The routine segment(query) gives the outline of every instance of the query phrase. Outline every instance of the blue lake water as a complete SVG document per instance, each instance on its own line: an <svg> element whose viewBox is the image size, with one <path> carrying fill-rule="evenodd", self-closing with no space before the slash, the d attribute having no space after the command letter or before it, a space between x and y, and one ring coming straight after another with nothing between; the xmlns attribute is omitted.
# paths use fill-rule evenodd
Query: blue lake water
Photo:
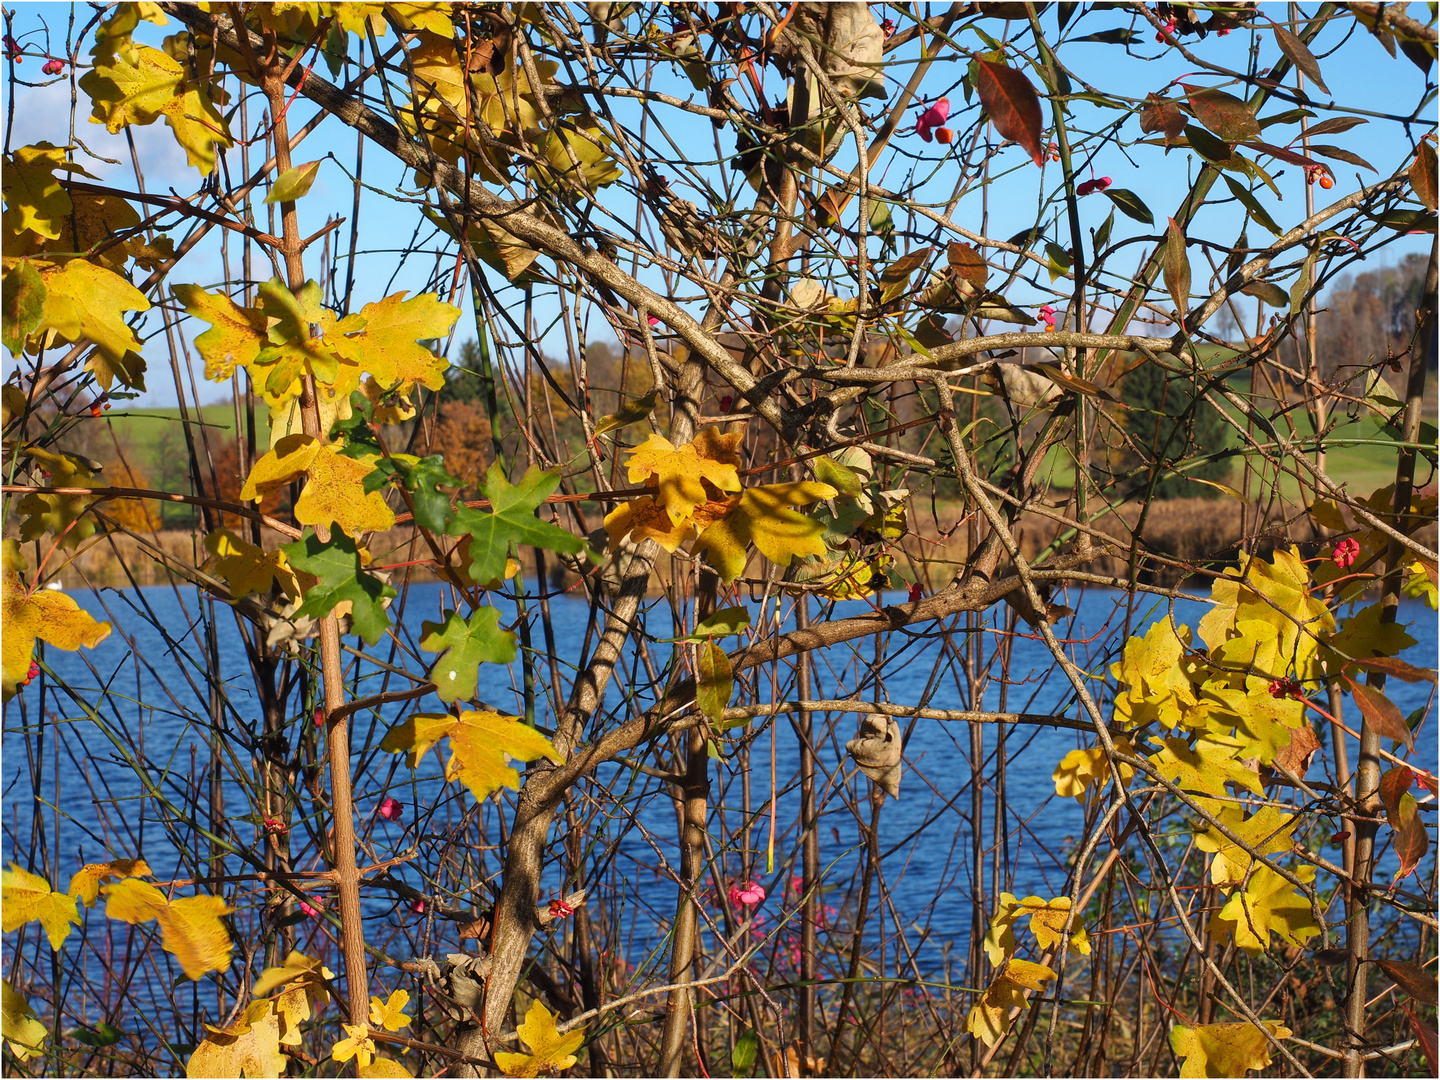
<svg viewBox="0 0 1440 1080"><path fill-rule="evenodd" d="M142 753L161 792L181 803L188 792L208 801L199 777L210 757L208 693L203 658L207 611L193 591L158 588L75 594L82 605L117 628L99 648L73 654L50 649L45 659L75 695L49 688L46 725L36 724L37 681L5 710L3 856L38 870L48 860L59 888L83 862L143 854L160 879L195 876L206 850L191 832L170 827L121 755ZM933 968L947 941L964 950L972 930L971 885L975 829L971 804L971 727L964 722L901 720L908 732L901 795L881 811L879 841L888 902L874 928ZM955 652L969 648L963 632L946 639L931 625L883 641L883 686L875 689L876 640L837 645L815 655L813 697L860 697L943 709L976 708L1082 715L1071 689L1039 640L996 633L993 628L977 636L982 663L993 663L982 701L974 701ZM604 767L577 813L591 816L586 883L624 934L623 950L638 964L659 944L676 900L668 868L678 865L676 808L663 782L614 764ZM770 894L761 914L783 922L787 883L796 866L798 739L790 717L782 716L772 729L756 720L747 746L739 738L712 770L711 831L718 854L711 889L754 877ZM1067 751L1095 740L1072 730L1012 726L1005 729L1005 843L997 861L993 842L998 728L984 724L981 770L985 791L981 830L986 883L998 868L1004 889L1053 895L1065 885L1065 856L1082 837L1086 818L1074 799L1056 799L1050 773ZM444 786L436 753L412 773L400 757L374 751L385 728L411 710L444 711L432 697L354 717L356 807L369 856L384 860L417 845L423 856L396 875L416 887L463 810L458 785ZM868 784L844 753L859 716L817 716L821 858L830 886L822 899L839 920L854 906L854 875ZM1080 669L1100 677L1112 658L1105 650L1165 614L1167 601L1092 590L1065 597L1078 614L1058 627ZM258 724L259 706L234 617L221 605L214 612L226 724L232 729ZM586 648L587 601L558 597L551 602L555 662L567 680ZM500 712L523 713L522 666L482 666L479 697ZM398 618L402 638L412 650L423 619L440 619L445 595L439 585L412 585ZM613 679L598 728L619 722L653 702L627 688L650 682L642 667ZM1436 665L1436 615L1420 603L1406 601L1401 616L1418 643L1404 654L1413 664ZM1429 685L1390 682L1386 691L1406 714L1433 704ZM362 662L357 675L360 694L408 688L404 679ZM492 850L474 854L475 902L481 901L501 869ZM533 601L529 613L537 681L549 682L550 656ZM772 753L779 786L774 870L766 874ZM417 651L410 660L384 642L371 655L415 671L434 656ZM645 628L656 640L672 635L669 607L656 600ZM367 896L366 918L393 918L397 901L384 892ZM1419 764L1435 769L1434 717L1422 728ZM382 822L374 811L386 795L405 804L403 823ZM1196 626L1207 605L1176 600L1175 621ZM747 672L748 685L769 701L771 669ZM494 804L486 804L479 822L491 846L498 841ZM544 884L568 891L558 847ZM668 748L643 760L651 766L676 772L678 762ZM297 745L307 736L308 712L297 711L288 734ZM775 673L782 697L796 697L787 662ZM1003 642L1010 648L1008 683L992 657ZM672 646L651 640L653 664L663 668ZM415 941L412 926L392 946L402 958ZM747 760L751 827L742 831ZM30 795L34 771L43 808L37 821ZM244 802L232 783L224 798L231 813ZM866 603L837 604L835 616L860 612ZM505 626L515 620L514 602L501 600ZM538 722L547 726L542 685ZM248 843L256 822L239 825Z"/></svg>

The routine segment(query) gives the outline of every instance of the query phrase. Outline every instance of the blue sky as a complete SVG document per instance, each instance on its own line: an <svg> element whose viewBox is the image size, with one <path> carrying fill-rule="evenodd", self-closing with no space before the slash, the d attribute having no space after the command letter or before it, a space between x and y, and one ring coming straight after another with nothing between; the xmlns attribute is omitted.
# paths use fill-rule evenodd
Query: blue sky
<svg viewBox="0 0 1440 1080"><path fill-rule="evenodd" d="M1368 124L1322 139L1368 159L1384 177L1409 164L1416 140L1434 127L1435 105L1420 71L1404 57L1394 61L1363 28L1345 38L1346 22L1327 27L1313 47L1332 95L1312 91L1318 121L1332 114L1323 107L1332 100L1351 112L1374 114ZM1196 86L1224 86L1216 76L1197 71L1176 51L1153 43L1153 30L1125 11L1089 11L1066 26L1067 37L1132 25L1141 34L1131 56L1112 44L1069 44L1060 57L1075 74L1109 92L1140 98L1181 78ZM355 267L357 307L399 288L421 289L436 265L436 255L416 256L400 268L398 254L419 228L419 243L433 251L442 246L414 208L366 191L360 203L360 251ZM1182 198L1197 161L1188 151L1135 147L1128 155L1112 143L1098 151L1092 172L1140 195L1161 225ZM1061 182L1057 165L1040 171L1013 145L998 157L989 196L989 236L1008 237L1034 223L1038 198ZM961 177L956 145L926 144L904 128L871 172L875 181L893 189L923 178L919 195L943 207ZM10 145L68 141L69 79L46 86L18 88ZM192 194L200 179L162 123L132 129L150 190ZM710 124L685 116L669 127L675 146L717 185L749 193L722 159L734 148L732 130L720 134L720 154ZM94 153L124 162L116 167L78 154L80 163L119 188L134 189L126 139L89 122L89 102L80 91L74 133ZM302 235L316 231L330 214L351 217L353 185L336 161L324 161L312 192L299 204ZM1258 46L1260 67L1272 65L1281 55L1270 32L1236 31L1225 38L1187 39L1185 44L1209 62L1243 70L1248 48ZM962 131L973 118L958 87L968 55L934 64L922 89L926 101L949 95L952 127ZM41 23L50 24L53 54L61 54L69 4L17 4L16 35L31 47L42 44ZM1261 188L1260 199L1284 228L1303 216L1305 182L1301 170L1286 165L1271 170L1284 200ZM355 135L337 121L329 120L295 152L297 163L333 153L342 163L354 160ZM219 239L212 233L180 266L171 279L213 285L223 277ZM1203 212L1201 234L1227 244L1239 233L1243 210L1232 202ZM148 350L151 389L140 404L174 404L161 335ZM414 182L374 146L366 149L365 180L383 190ZM1317 208L1356 189L1358 168L1332 160L1336 183L1330 191L1314 188ZM1429 251L1429 237L1401 237L1357 270L1397 261L1407 253ZM960 199L951 219L979 232L982 196L977 185ZM887 108L911 74L904 50L888 70L889 101L865 103L876 114ZM1080 202L1082 229L1098 227L1112 208L1109 199L1095 193ZM621 222L633 221L634 203L614 186L602 195L602 208ZM684 97L695 95L684 75L660 67L652 87ZM1076 101L1071 121L1081 129L1120 115ZM1114 238L1155 234L1156 230L1116 214ZM1111 263L1111 271L1132 268L1149 245L1137 243ZM462 293L456 341L474 335L473 317ZM988 47L975 29L961 28L956 41L964 52ZM556 304L536 292L536 317L542 329L554 318ZM1020 283L1009 294L1017 304L1040 304L1047 298ZM1383 117L1411 113L1422 106L1430 126L1406 126ZM784 94L784 82L771 67L762 74L771 100ZM1266 140L1283 144L1299 133L1298 125L1266 129ZM546 352L565 353L564 335L553 329L541 339ZM144 27L138 37L154 44L178 27ZM1208 274L1202 255L1191 249L1197 291ZM1004 29L1000 20L984 19L974 26L998 37ZM297 125L313 115L302 99L289 114ZM616 115L639 126L638 112L617 101ZM849 143L834 160L847 170L855 159ZM201 388L202 400L228 396L228 387ZM228 151L231 176L240 176L240 150ZM39 78L39 59L30 59L18 73ZM1121 131L1126 139L1140 136L1133 116ZM1277 102L1262 109L1262 119L1292 106ZM1285 5L1264 4L1262 12L1283 18ZM677 183L679 193L701 202L704 196ZM1068 225L1047 233L1068 244ZM1250 225L1251 244L1264 240L1264 230ZM238 248L231 243L232 272L239 274ZM159 319L149 318L143 333L159 331ZM335 234L348 246L349 222ZM602 323L593 333L600 340L611 336ZM1053 6L1043 17L1048 28L1055 26ZM186 324L187 340L205 328ZM651 285L661 285L659 275L643 275ZM77 8L76 20L88 19L88 9ZM307 264L316 273L317 250ZM1365 183L1380 178L1363 171ZM260 110L252 104L252 127Z"/></svg>

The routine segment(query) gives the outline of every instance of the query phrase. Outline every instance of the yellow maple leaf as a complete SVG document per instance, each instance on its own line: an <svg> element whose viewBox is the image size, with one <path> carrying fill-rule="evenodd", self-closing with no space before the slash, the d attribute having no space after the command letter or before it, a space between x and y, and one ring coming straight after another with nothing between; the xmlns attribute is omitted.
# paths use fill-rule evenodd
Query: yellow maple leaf
<svg viewBox="0 0 1440 1080"><path fill-rule="evenodd" d="M723 504L723 515L705 528L691 546L692 552L702 554L726 583L733 581L744 569L748 545L753 543L763 556L779 566L787 566L793 558L805 555L825 555L824 524L790 508L834 497L839 492L828 484L809 481L746 488L738 498L732 497Z"/></svg>
<svg viewBox="0 0 1440 1080"><path fill-rule="evenodd" d="M990 984L985 993L969 1012L966 1023L966 1031L990 1047L996 1045L1010 1031L1012 1011L1027 1009L1028 991L1041 990L1045 981L1057 979L1056 974L1046 965L1012 959Z"/></svg>
<svg viewBox="0 0 1440 1080"><path fill-rule="evenodd" d="M1253 815L1247 818L1241 808L1231 805L1220 807L1215 815L1244 845L1232 841L1213 826L1195 837L1197 848L1214 853L1210 873L1211 882L1226 891L1243 882L1253 863L1249 848L1264 856L1291 850L1294 843L1292 833L1296 823L1296 817L1269 805L1263 806Z"/></svg>
<svg viewBox="0 0 1440 1080"><path fill-rule="evenodd" d="M391 1059L383 1057L377 1057L374 1061L359 1070L359 1077L370 1080L414 1080L414 1075L400 1063Z"/></svg>
<svg viewBox="0 0 1440 1080"><path fill-rule="evenodd" d="M303 525L336 525L354 538L368 531L384 532L395 524L395 515L386 504L382 491L364 492L363 481L374 469L375 458L370 456L360 459L345 456L334 444L321 446L311 461L307 472L308 480L294 507L295 518Z"/></svg>
<svg viewBox="0 0 1440 1080"><path fill-rule="evenodd" d="M1091 787L1101 790L1111 782L1112 776L1103 747L1072 750L1065 755L1052 773L1052 777L1057 795L1064 797L1073 797L1082 805ZM1117 751L1134 756L1135 746L1127 739L1117 737L1114 741ZM1123 782L1128 785L1134 774L1133 767L1118 761L1117 768Z"/></svg>
<svg viewBox="0 0 1440 1080"><path fill-rule="evenodd" d="M104 124L113 135L131 124L145 126L163 116L191 163L208 176L215 166L215 143L225 147L233 145L225 119L215 105L225 101L225 93L217 83L187 80L185 66L161 50L142 45L115 52L112 56L96 55L94 67L79 82L93 102L91 122Z"/></svg>
<svg viewBox="0 0 1440 1080"><path fill-rule="evenodd" d="M415 767L428 749L442 738L449 737L451 754L446 767L446 779L461 779L481 800L502 787L519 788L519 772L505 762L509 759L526 762L545 757L559 765L564 762L546 736L514 718L487 711L466 711L462 712L458 718L443 714L414 714L390 729L381 743L381 748L392 753L408 752L411 768Z"/></svg>
<svg viewBox="0 0 1440 1080"><path fill-rule="evenodd" d="M0 181L6 206L8 231L14 234L29 230L46 239L58 239L62 234L65 220L73 211L71 197L53 173L66 164L66 150L43 141L34 145L20 147L7 157ZM13 253L7 243L6 254Z"/></svg>
<svg viewBox="0 0 1440 1080"><path fill-rule="evenodd" d="M1178 1024L1171 1030L1170 1041L1173 1051L1183 1059L1179 1074L1181 1078L1242 1077L1247 1071L1266 1069L1271 1063L1271 1044L1264 1031L1252 1023L1228 1023L1190 1027ZM1293 1033L1278 1021L1262 1021L1274 1039L1286 1039Z"/></svg>
<svg viewBox="0 0 1440 1080"><path fill-rule="evenodd" d="M1263 865L1257 865L1242 888L1236 889L1222 909L1211 918L1210 930L1221 942L1232 935L1236 944L1254 957L1267 948L1272 933L1294 946L1303 947L1308 939L1321 933L1310 903L1305 896L1294 889L1286 879ZM1309 864L1295 867L1294 875L1306 883L1312 882L1317 869Z"/></svg>
<svg viewBox="0 0 1440 1080"><path fill-rule="evenodd" d="M66 341L74 343L88 341L94 344L105 363L90 365L104 389L108 389L117 377L128 386L137 386L137 376L145 370L138 356L142 345L136 333L125 321L126 311L146 312L151 306L149 300L125 278L111 270L84 259L71 259L58 264L36 260L34 264L46 289L40 325Z"/></svg>
<svg viewBox="0 0 1440 1080"><path fill-rule="evenodd" d="M42 491L28 494L17 503L17 510L29 516L21 523L20 538L25 541L36 539L48 532L56 536L61 549L72 549L95 532L96 524L94 518L84 513L95 501L93 497L69 494L50 494ZM25 450L34 465L49 475L50 487L93 488L101 484L85 463L67 454L56 454L33 446Z"/></svg>
<svg viewBox="0 0 1440 1080"><path fill-rule="evenodd" d="M98 898L101 885L115 878L152 876L152 872L143 858L110 861L106 863L93 863L84 865L71 879L67 891L68 895L74 897L87 907L93 907Z"/></svg>
<svg viewBox="0 0 1440 1080"><path fill-rule="evenodd" d="M3 931L11 932L32 921L40 921L53 948L59 950L70 932L70 925L81 923L75 897L54 891L46 879L26 871L13 863L0 877L0 910L3 914Z"/></svg>
<svg viewBox="0 0 1440 1080"><path fill-rule="evenodd" d="M285 1062L280 1047L280 1019L271 1000L259 1000L251 1003L237 1021L222 1029L206 1023L209 1034L194 1050L187 1062L186 1075L191 1080L203 1078L275 1078L284 1074Z"/></svg>
<svg viewBox="0 0 1440 1080"><path fill-rule="evenodd" d="M218 529L206 536L204 544L214 558L206 564L229 585L232 594L237 600L252 593L268 595L273 583L278 583L286 597L293 600L299 597L301 590L297 576L283 550L277 549L269 552L242 539L228 529Z"/></svg>
<svg viewBox="0 0 1440 1080"><path fill-rule="evenodd" d="M1312 595L1312 577L1297 548L1274 550L1272 563L1257 557L1247 559L1241 568L1230 568L1212 583L1211 597L1214 607L1201 621L1197 629L1214 654L1232 638L1254 638L1260 628L1243 624L1266 624L1273 629L1274 658L1265 665L1271 678L1291 673L1303 683L1320 677L1319 634L1335 630L1335 621L1322 597Z"/></svg>
<svg viewBox="0 0 1440 1080"><path fill-rule="evenodd" d="M441 739L449 735L459 720L449 714L415 713L390 729L382 740L381 749L391 753L408 752L408 766L415 769L427 751Z"/></svg>
<svg viewBox="0 0 1440 1080"><path fill-rule="evenodd" d="M283 1045L299 1046L302 1041L301 1025L330 1001L330 995L325 983L336 974L319 961L292 949L281 967L266 967L251 989L256 999L273 995L276 1012L280 1020L279 1042Z"/></svg>
<svg viewBox="0 0 1440 1080"><path fill-rule="evenodd" d="M384 388L400 387L402 393L408 393L416 382L432 390L441 390L449 362L418 342L445 337L461 314L459 309L442 301L431 292L405 300L406 291L400 291L377 302L366 304L359 314L365 322L364 331L350 341L351 356Z"/></svg>
<svg viewBox="0 0 1440 1080"><path fill-rule="evenodd" d="M575 1053L584 1043L584 1029L580 1028L560 1036L554 1017L540 1001L533 1001L527 1013L525 1020L517 1029L520 1038L529 1049L529 1053L495 1052L494 1059L506 1076L531 1077L563 1071L573 1066L577 1060Z"/></svg>
<svg viewBox="0 0 1440 1080"><path fill-rule="evenodd" d="M614 553L628 536L637 543L654 538L666 552L674 553L683 543L693 540L697 533L692 519L675 523L663 507L648 496L618 504L605 518L603 523L608 537L608 549Z"/></svg>
<svg viewBox="0 0 1440 1080"><path fill-rule="evenodd" d="M161 926L163 948L174 955L188 977L197 980L211 970L225 971L230 967L233 945L220 917L232 912L222 897L204 894L170 901L153 885L135 878L126 878L100 889L107 899L106 916L134 925L156 919Z"/></svg>
<svg viewBox="0 0 1440 1080"><path fill-rule="evenodd" d="M331 1058L336 1062L344 1062L354 1058L359 1068L363 1069L371 1063L376 1054L376 1043L369 1037L368 1028L364 1025L342 1024L347 1037L335 1043L331 1052Z"/></svg>
<svg viewBox="0 0 1440 1080"><path fill-rule="evenodd" d="M99 622L78 606L75 600L62 592L45 590L27 594L15 570L5 569L0 575L0 615L3 619L4 631L0 639L0 654L3 660L3 698L7 701L14 696L23 680L27 680L36 638L66 651L75 651L82 647L94 648L110 634L110 622Z"/></svg>
<svg viewBox="0 0 1440 1080"><path fill-rule="evenodd" d="M254 462L240 493L241 501L259 501L304 476L321 448L321 444L309 434L297 433L280 438L269 451Z"/></svg>
<svg viewBox="0 0 1440 1080"><path fill-rule="evenodd" d="M384 7L408 29L422 30L449 38L453 36L453 24L449 14L453 9L452 4L436 0L421 0L421 2L390 2Z"/></svg>
<svg viewBox="0 0 1440 1080"><path fill-rule="evenodd" d="M1047 948L1059 942L1065 924L1071 917L1071 899L1066 895L1048 901L1036 895L1019 899L1007 892L1003 892L984 941L984 947L991 964L998 967L1013 954L1018 944L1014 934L1015 924L1029 918L1031 930L1041 948ZM1077 917L1071 924L1070 946L1083 954L1089 954L1091 948L1083 926Z"/></svg>
<svg viewBox="0 0 1440 1080"><path fill-rule="evenodd" d="M1226 784L1230 783L1259 795L1263 794L1257 771L1241 762L1242 744L1231 736L1208 733L1199 736L1192 747L1183 739L1152 740L1162 748L1148 758L1160 774L1188 793L1200 793L1218 799L1226 797Z"/></svg>
<svg viewBox="0 0 1440 1080"><path fill-rule="evenodd" d="M37 1019L35 1013L24 996L12 988L8 980L0 980L0 1035L8 1044L11 1050L20 1061L24 1062L43 1054L43 1044L48 1032L47 1027Z"/></svg>
<svg viewBox="0 0 1440 1080"><path fill-rule="evenodd" d="M211 324L211 328L195 337L195 345L205 363L205 378L215 381L228 379L236 367L248 367L268 344L266 315L258 309L238 305L224 292L208 293L197 285L181 284L171 290L190 316Z"/></svg>
<svg viewBox="0 0 1440 1080"><path fill-rule="evenodd" d="M411 1023L412 1018L403 1012L409 1001L409 993L401 988L391 993L386 1001L372 995L370 1002L370 1025L391 1032L397 1032Z"/></svg>
<svg viewBox="0 0 1440 1080"><path fill-rule="evenodd" d="M654 487L658 491L654 501L664 508L673 523L678 524L691 516L697 506L724 492L739 492L741 487L737 469L739 458L735 450L741 437L739 433L730 436L710 434L714 429L707 429L695 440L677 447L658 434L650 434L644 443L628 451L628 476L632 483Z"/></svg>

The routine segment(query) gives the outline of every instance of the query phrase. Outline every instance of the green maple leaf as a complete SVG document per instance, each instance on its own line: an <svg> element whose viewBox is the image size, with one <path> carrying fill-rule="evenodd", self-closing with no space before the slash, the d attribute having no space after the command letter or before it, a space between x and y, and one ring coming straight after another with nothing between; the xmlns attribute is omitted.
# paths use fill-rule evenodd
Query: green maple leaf
<svg viewBox="0 0 1440 1080"><path fill-rule="evenodd" d="M423 650L442 653L431 669L430 676L437 688L437 695L446 703L473 698L476 692L478 668L481 663L510 664L516 657L516 634L499 629L500 610L492 607L479 608L467 621L456 611L448 612L444 623L423 622L420 646Z"/></svg>
<svg viewBox="0 0 1440 1080"><path fill-rule="evenodd" d="M323 543L307 528L300 541L282 547L293 568L317 577L318 583L305 592L305 600L296 615L322 618L331 613L337 604L348 601L352 604L351 615L353 632L372 645L377 643L389 624L382 600L396 596L395 589L362 570L358 550L353 540L337 530L329 543Z"/></svg>
<svg viewBox="0 0 1440 1080"><path fill-rule="evenodd" d="M459 509L447 527L448 535L458 537L468 534L472 537L470 552L473 561L470 573L472 580L479 582L493 581L504 577L506 561L512 545L527 545L573 555L585 548L583 539L535 517L535 511L558 485L560 478L558 471L542 472L532 466L517 485L510 485L498 461L488 471L483 491L491 503L490 511Z"/></svg>

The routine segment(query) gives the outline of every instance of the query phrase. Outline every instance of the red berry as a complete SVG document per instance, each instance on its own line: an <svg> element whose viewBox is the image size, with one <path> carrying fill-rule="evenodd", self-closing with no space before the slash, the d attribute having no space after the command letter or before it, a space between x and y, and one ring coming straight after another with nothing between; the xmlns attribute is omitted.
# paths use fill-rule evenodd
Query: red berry
<svg viewBox="0 0 1440 1080"><path fill-rule="evenodd" d="M99 417L102 412L101 405L98 403L91 405L90 412L93 417Z"/></svg>
<svg viewBox="0 0 1440 1080"><path fill-rule="evenodd" d="M1322 189L1328 190L1332 188L1334 183L1333 179L1329 174L1325 174L1320 177L1319 182Z"/></svg>
<svg viewBox="0 0 1440 1080"><path fill-rule="evenodd" d="M953 142L954 138L954 134L953 130L946 127L942 127L935 130L934 135L935 140L943 144L949 144Z"/></svg>

